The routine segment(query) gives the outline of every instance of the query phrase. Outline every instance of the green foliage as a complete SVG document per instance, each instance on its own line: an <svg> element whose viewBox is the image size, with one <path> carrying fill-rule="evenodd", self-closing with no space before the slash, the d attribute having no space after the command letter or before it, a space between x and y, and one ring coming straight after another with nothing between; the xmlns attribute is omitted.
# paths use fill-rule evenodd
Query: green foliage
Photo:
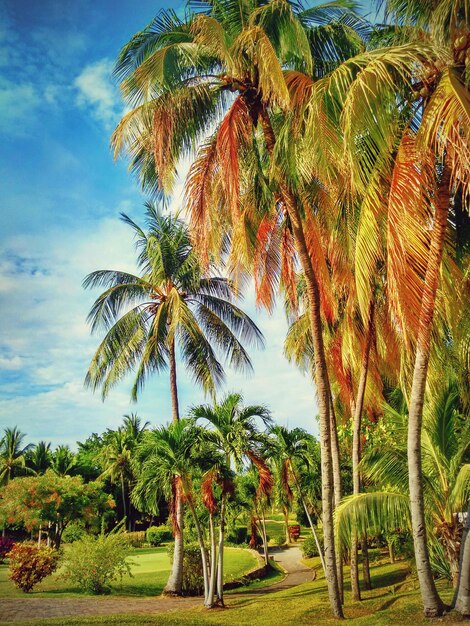
<svg viewBox="0 0 470 626"><path fill-rule="evenodd" d="M56 529L54 540L57 547L59 547L63 531L70 522L80 520L92 520L108 512L114 505L112 498L103 492L101 483L95 482L84 484L82 477L62 477L55 474L51 469L41 476L18 478L9 482L3 490L0 502L0 513L4 515L9 523L23 523L28 530L36 528L42 523L51 522Z"/></svg>
<svg viewBox="0 0 470 626"><path fill-rule="evenodd" d="M133 532L126 532L119 535L125 543L135 548L142 547L146 541L146 531L135 531Z"/></svg>
<svg viewBox="0 0 470 626"><path fill-rule="evenodd" d="M309 535L304 541L302 545L302 553L305 558L311 558L319 555L318 549L315 540L313 536Z"/></svg>
<svg viewBox="0 0 470 626"><path fill-rule="evenodd" d="M147 529L146 534L146 539L148 543L152 546L158 546L165 542L172 540L172 534L166 525L161 525L159 526L152 526Z"/></svg>
<svg viewBox="0 0 470 626"><path fill-rule="evenodd" d="M284 533L280 534L275 538L275 542L278 547L279 545L279 547L284 545L286 540Z"/></svg>
<svg viewBox="0 0 470 626"><path fill-rule="evenodd" d="M247 544L249 540L247 528L246 526L235 526L227 531L226 536L226 542L231 543L236 545Z"/></svg>
<svg viewBox="0 0 470 626"><path fill-rule="evenodd" d="M200 548L196 542L192 542L184 545L183 567L183 580L182 591L187 595L202 595L204 588L203 572ZM173 559L174 547L173 543L168 546L168 554L170 555L171 561Z"/></svg>
<svg viewBox="0 0 470 626"><path fill-rule="evenodd" d="M38 547L33 545L17 543L6 556L9 558L9 577L17 587L26 593L31 591L35 585L42 581L45 577L50 575L56 570L59 559L59 553L51 548L45 547Z"/></svg>
<svg viewBox="0 0 470 626"><path fill-rule="evenodd" d="M82 523L78 522L71 522L65 529L62 535L62 541L66 543L72 543L83 538L86 533L86 531Z"/></svg>
<svg viewBox="0 0 470 626"><path fill-rule="evenodd" d="M129 546L123 539L122 533L117 532L107 535L102 534L97 537L87 535L74 543L66 553L64 561L64 576L71 581L79 586L82 591L94 594L103 594L109 592L111 582L126 575L132 576L131 571L131 564L127 559L130 553Z"/></svg>

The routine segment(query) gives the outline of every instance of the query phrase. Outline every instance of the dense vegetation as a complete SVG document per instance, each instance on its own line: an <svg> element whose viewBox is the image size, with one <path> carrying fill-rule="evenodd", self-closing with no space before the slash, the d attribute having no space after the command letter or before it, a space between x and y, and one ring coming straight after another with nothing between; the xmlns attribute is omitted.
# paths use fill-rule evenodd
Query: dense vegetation
<svg viewBox="0 0 470 626"><path fill-rule="evenodd" d="M262 547L268 565L267 513L273 506L285 516L284 541L289 541L289 514L294 506L313 534L309 551L320 555L333 616L343 618L345 558L350 565L351 599L360 601L359 560L363 562L362 591L371 588L368 551L372 542L414 562L425 616L441 616L446 609L435 580L446 577L455 585L454 609L470 615L469 460L470 357L469 324L470 193L470 7L467 0L384 1L386 24L370 24L356 13L352 2L334 2L308 8L288 0L210 0L189 5L184 17L164 11L122 48L115 69L128 110L111 138L116 155L124 154L152 202L147 203L145 229L123 216L136 235L138 275L103 269L85 278L85 287L104 287L89 315L93 331L106 331L87 372L86 383L106 395L129 370L135 373L134 397L150 375L168 369L173 422L153 429L129 415L120 429L92 436L73 453L63 446L52 452L47 443L24 447L24 436L16 429L6 430L1 445L0 478L4 484L0 509L5 528L14 524L31 531L46 526L58 547L66 518L53 499L45 511L25 496L50 483L76 485L91 499L98 483L118 504L106 527L121 519L129 531L169 520L174 538L172 569L164 592L183 594L185 542L196 541L200 551L205 606L224 605L224 547L229 537L241 537L240 526L247 528L249 545ZM283 299L290 326L285 343L285 355L313 377L318 404L319 442L302 430L289 431L273 424L267 406L245 406L239 393L216 398L224 377L223 358L236 369L251 368L247 347L263 343L259 329L238 304L241 287L253 279L258 304L272 310L276 298ZM181 361L211 399L211 404L179 410L176 362ZM179 166L184 157L192 161L185 185L185 221L164 212L158 201L172 193ZM92 532L89 510L99 505L83 503L73 514ZM110 511L111 498L99 504Z"/></svg>

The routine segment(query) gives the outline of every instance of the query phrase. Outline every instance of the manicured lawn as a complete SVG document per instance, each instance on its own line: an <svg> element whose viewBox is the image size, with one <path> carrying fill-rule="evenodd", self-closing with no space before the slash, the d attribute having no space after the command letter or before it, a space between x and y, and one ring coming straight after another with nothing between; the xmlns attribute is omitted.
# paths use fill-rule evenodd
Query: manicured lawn
<svg viewBox="0 0 470 626"><path fill-rule="evenodd" d="M330 616L326 586L323 578L319 577L316 581L298 586L288 590L266 595L227 597L228 608L209 611L202 608L175 612L152 616L137 615L72 618L18 623L18 626L82 626L90 624L104 624L126 626L160 625L173 626L214 626L218 625L255 626L273 626L280 624L287 626L306 624L317 626L329 626L339 623ZM407 571L406 564L399 563L394 565L379 565L374 567L372 571L374 590L363 593L364 599L360 604L351 602L349 590L345 594L345 613L349 622L356 626L428 626L436 622L423 618L422 613L419 592L415 581L406 577ZM449 615L437 621L441 624L464 624L457 615ZM439 582L440 589L446 601L450 600L453 591L446 585Z"/></svg>
<svg viewBox="0 0 470 626"><path fill-rule="evenodd" d="M147 596L158 595L162 592L170 571L170 561L165 547L135 550L130 558L133 563L132 569L133 577L124 577L121 585L119 581L114 582L113 593L121 595L143 595ZM226 548L224 563L225 580L239 579L243 574L256 567L258 562L255 556L247 550L232 548ZM29 596L40 597L48 597L80 594L80 591L68 582L62 579L60 571L38 585ZM25 597L24 593L17 589L8 579L8 565L0 565L0 597Z"/></svg>

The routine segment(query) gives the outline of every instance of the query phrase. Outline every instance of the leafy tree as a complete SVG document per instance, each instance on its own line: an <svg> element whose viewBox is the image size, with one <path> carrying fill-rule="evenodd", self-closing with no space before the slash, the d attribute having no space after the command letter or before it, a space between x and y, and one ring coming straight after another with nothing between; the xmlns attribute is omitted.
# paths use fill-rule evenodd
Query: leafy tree
<svg viewBox="0 0 470 626"><path fill-rule="evenodd" d="M12 428L5 428L3 437L0 440L0 484L6 484L14 477L22 474L27 473L26 462L26 453L32 448L32 443L23 447L23 442L26 435L20 431L17 427Z"/></svg>
<svg viewBox="0 0 470 626"><path fill-rule="evenodd" d="M2 515L6 517L8 523L23 523L28 530L36 529L42 524L50 522L54 533L54 544L57 549L60 545L62 534L64 530L70 522L79 520L90 521L109 512L114 506L113 500L103 492L101 483L95 482L84 484L81 477L60 477L51 470L47 470L43 475L31 477L20 477L10 481L1 491L0 508Z"/></svg>
<svg viewBox="0 0 470 626"><path fill-rule="evenodd" d="M108 332L94 355L85 382L94 389L101 387L103 396L130 370L137 369L132 395L135 399L149 374L160 371L169 365L173 419L179 419L179 411L176 372L176 346L179 345L181 358L196 381L207 392L212 394L224 378L224 370L214 351L214 346L221 348L232 366L238 369L251 369L251 362L240 340L261 345L262 334L254 323L232 300L240 295L231 281L203 272L191 244L186 226L178 219L162 215L153 204L147 203L146 210L148 229L146 233L126 215L122 216L123 221L133 229L137 240L139 276L117 271L101 270L88 275L84 282L85 288L99 286L107 288L95 302L89 315L93 332L102 327Z"/></svg>
<svg viewBox="0 0 470 626"><path fill-rule="evenodd" d="M43 474L51 465L51 449L50 451L51 444L44 441L41 441L29 450L26 458L28 467L36 474Z"/></svg>
<svg viewBox="0 0 470 626"><path fill-rule="evenodd" d="M76 464L76 459L74 454L67 445L59 445L53 452L51 456L51 469L59 476L63 477L71 474Z"/></svg>

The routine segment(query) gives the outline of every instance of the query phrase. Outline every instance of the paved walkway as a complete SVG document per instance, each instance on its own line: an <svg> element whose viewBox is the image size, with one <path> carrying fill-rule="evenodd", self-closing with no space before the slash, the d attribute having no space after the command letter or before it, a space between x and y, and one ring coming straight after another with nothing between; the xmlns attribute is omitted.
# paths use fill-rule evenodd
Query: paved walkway
<svg viewBox="0 0 470 626"><path fill-rule="evenodd" d="M36 598L32 597L18 598L2 598L0 605L0 624L7 624L21 621L76 616L135 614L133 613L152 615L189 609L201 605L201 598L169 598L160 596L149 598L119 597L102 597ZM277 550L272 553L274 559L286 570L287 574L283 580L270 586L241 594L230 594L227 599L234 596L253 597L286 589L312 580L312 570L301 564L301 550L297 547L291 547L285 550Z"/></svg>

